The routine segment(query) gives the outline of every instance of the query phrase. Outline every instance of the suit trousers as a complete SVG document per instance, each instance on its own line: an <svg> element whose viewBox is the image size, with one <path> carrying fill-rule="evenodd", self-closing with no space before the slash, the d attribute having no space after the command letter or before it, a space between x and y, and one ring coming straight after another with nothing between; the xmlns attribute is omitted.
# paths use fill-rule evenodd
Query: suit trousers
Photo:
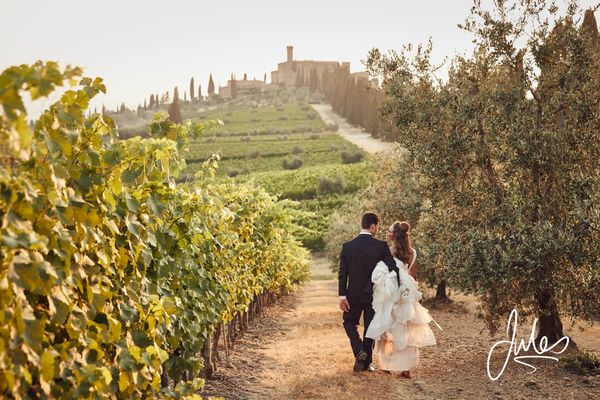
<svg viewBox="0 0 600 400"><path fill-rule="evenodd" d="M367 358L365 362L365 366L369 366L372 361L373 348L374 344L374 340L369 338L365 338L365 335L375 313L370 302L368 303L349 303L349 311L343 313L343 325L350 342L354 356L356 357L363 349L367 354ZM359 321L362 314L364 330L362 340L359 334L358 329Z"/></svg>

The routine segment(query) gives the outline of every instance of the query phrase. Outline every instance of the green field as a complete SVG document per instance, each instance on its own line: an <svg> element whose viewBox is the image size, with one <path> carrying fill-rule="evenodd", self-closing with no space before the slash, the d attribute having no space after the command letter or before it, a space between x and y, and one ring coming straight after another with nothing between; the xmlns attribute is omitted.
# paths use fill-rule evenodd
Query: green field
<svg viewBox="0 0 600 400"><path fill-rule="evenodd" d="M302 160L303 164L302 168L342 163L342 152L356 153L361 151L358 148L335 133L325 132L318 134L296 134L285 137L277 135L267 135L252 137L209 137L190 145L190 151L186 161L188 165L182 174L189 175L201 169L201 163L209 158L214 154L219 154L221 159L218 174L233 176L233 172L244 175L252 173L283 170L283 161L294 158Z"/></svg>
<svg viewBox="0 0 600 400"><path fill-rule="evenodd" d="M356 191L368 184L369 158L365 152L336 133L337 127L327 125L307 102L295 101L288 102L268 101L239 101L208 105L203 103L181 103L182 117L196 122L219 120L224 124L209 129L201 139L190 142L188 150L185 154L187 167L182 171L179 181L183 183L193 181L195 173L202 169L202 163L214 155L219 154L217 175L227 180L229 176L236 182L253 181L281 199L289 199L291 207L296 209L296 220L303 228L297 233L306 247L320 251L324 245L322 237L328 227L331 214L345 204ZM142 116L134 122L139 126Z"/></svg>
<svg viewBox="0 0 600 400"><path fill-rule="evenodd" d="M191 104L182 107L182 115L184 119L190 119L194 121L213 120L221 120L225 124L216 129L217 135L243 135L272 134L276 133L287 134L295 133L302 131L320 132L326 128L326 124L321 119L318 113L308 104L294 103L276 105L264 104L232 104L226 103L216 108L204 111L202 107L195 107Z"/></svg>

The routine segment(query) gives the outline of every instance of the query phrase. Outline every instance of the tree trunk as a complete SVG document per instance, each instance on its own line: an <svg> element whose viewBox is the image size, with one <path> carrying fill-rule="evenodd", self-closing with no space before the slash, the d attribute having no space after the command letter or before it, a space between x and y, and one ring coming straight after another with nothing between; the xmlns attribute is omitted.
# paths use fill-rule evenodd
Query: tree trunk
<svg viewBox="0 0 600 400"><path fill-rule="evenodd" d="M244 311L243 314L243 319L242 317L243 325L243 331L246 332L248 331L249 325L249 315L247 311Z"/></svg>
<svg viewBox="0 0 600 400"><path fill-rule="evenodd" d="M161 388L165 388L168 387L169 383L169 378L165 369L163 367L163 370L160 376L161 386Z"/></svg>
<svg viewBox="0 0 600 400"><path fill-rule="evenodd" d="M245 330L244 329L243 312L238 312L238 319L239 333L239 337L242 338L244 334Z"/></svg>
<svg viewBox="0 0 600 400"><path fill-rule="evenodd" d="M550 290L545 290L538 296L539 315L539 328L536 343L539 343L542 337L546 337L550 345L558 341L564 336L563 331L563 327L557 307Z"/></svg>
<svg viewBox="0 0 600 400"><path fill-rule="evenodd" d="M232 351L234 350L235 340L235 315L234 318L228 324L228 337L230 345L230 347Z"/></svg>
<svg viewBox="0 0 600 400"><path fill-rule="evenodd" d="M221 358L218 349L218 345L222 329L223 324L219 324L214 334L213 343L212 356L213 360L217 361L221 361Z"/></svg>
<svg viewBox="0 0 600 400"><path fill-rule="evenodd" d="M209 379L211 378L214 371L214 367L212 357L212 335L208 335L208 336L203 346L202 351L202 355L204 362L204 376Z"/></svg>
<svg viewBox="0 0 600 400"><path fill-rule="evenodd" d="M222 331L223 341L225 352L226 359L229 360L229 349L228 332L224 323L222 323ZM229 326L228 324L227 327Z"/></svg>
<svg viewBox="0 0 600 400"><path fill-rule="evenodd" d="M436 291L435 300L445 302L449 301L446 290L446 282L447 281L443 280L437 285Z"/></svg>

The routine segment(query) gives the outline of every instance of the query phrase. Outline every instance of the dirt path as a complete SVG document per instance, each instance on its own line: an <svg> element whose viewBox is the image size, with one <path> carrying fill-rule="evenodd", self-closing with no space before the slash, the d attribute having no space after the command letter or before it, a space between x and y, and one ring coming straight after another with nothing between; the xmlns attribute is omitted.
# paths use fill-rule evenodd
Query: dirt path
<svg viewBox="0 0 600 400"><path fill-rule="evenodd" d="M216 379L207 382L206 395L220 395L228 399L266 400L285 399L367 399L371 400L390 399L593 399L600 393L600 377L584 377L568 373L559 363L553 361L541 362L537 360L533 362L539 369L535 374L527 374L528 369L511 361L501 379L495 382L489 379L486 372L487 353L493 344L504 336L490 337L484 329L483 321L477 317L477 304L472 297L454 295L454 303L436 308L430 306L431 313L444 330L434 329L438 342L437 346L421 349L421 365L413 371L413 378L409 380L388 375L380 371L358 374L352 372L353 359L349 345L341 324L341 312L337 309L336 280L325 260L317 258L312 263L313 279L298 292L286 297L269 311L262 321L253 324L247 335L239 342L227 365L216 374ZM600 326L583 332L573 329L569 331L582 347L600 352ZM520 337L528 337L530 324L520 326ZM498 368L503 361L500 356L493 359Z"/></svg>
<svg viewBox="0 0 600 400"><path fill-rule="evenodd" d="M363 132L360 127L354 127L345 121L346 120L333 112L330 104L312 104L313 108L319 113L322 119L327 123L333 123L338 125L339 129L337 133L349 141L360 147L369 153L373 154L378 152L390 150L392 143L384 142L371 136L371 134Z"/></svg>

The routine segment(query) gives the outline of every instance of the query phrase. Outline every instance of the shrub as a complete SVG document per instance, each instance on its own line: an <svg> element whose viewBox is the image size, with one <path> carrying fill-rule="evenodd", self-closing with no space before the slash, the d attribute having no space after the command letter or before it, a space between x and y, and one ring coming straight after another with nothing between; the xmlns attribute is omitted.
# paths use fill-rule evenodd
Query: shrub
<svg viewBox="0 0 600 400"><path fill-rule="evenodd" d="M344 151L341 153L342 161L345 164L359 163L363 158L364 154L362 152L358 151L351 152L349 151Z"/></svg>
<svg viewBox="0 0 600 400"><path fill-rule="evenodd" d="M312 120L316 119L317 117L318 116L314 113L308 113L306 116L307 119Z"/></svg>
<svg viewBox="0 0 600 400"><path fill-rule="evenodd" d="M249 142L251 141L251 137L249 136L244 136L240 138L240 141L243 142Z"/></svg>
<svg viewBox="0 0 600 400"><path fill-rule="evenodd" d="M303 165L303 161L298 158L294 158L290 160L286 159L283 160L283 168L287 170L294 170L299 168Z"/></svg>
<svg viewBox="0 0 600 400"><path fill-rule="evenodd" d="M313 128L309 126L305 125L301 125L299 126L295 126L292 130L293 133L300 133L311 132Z"/></svg>
<svg viewBox="0 0 600 400"><path fill-rule="evenodd" d="M337 132L339 129L339 125L334 123L331 123L327 124L327 129L328 131Z"/></svg>
<svg viewBox="0 0 600 400"><path fill-rule="evenodd" d="M247 157L252 159L256 159L261 156L261 151L259 150L255 150L250 152L247 154Z"/></svg>
<svg viewBox="0 0 600 400"><path fill-rule="evenodd" d="M298 146L294 146L292 149L292 154L296 154L294 155L300 154L304 152L304 149L302 147Z"/></svg>
<svg viewBox="0 0 600 400"><path fill-rule="evenodd" d="M279 116L278 119L283 121L287 121L288 119L288 117L286 116Z"/></svg>
<svg viewBox="0 0 600 400"><path fill-rule="evenodd" d="M321 135L317 134L312 134L308 137L313 140L317 140L320 139Z"/></svg>
<svg viewBox="0 0 600 400"><path fill-rule="evenodd" d="M339 194L344 192L345 184L344 180L342 176L337 176L336 178L324 177L320 177L318 181L318 192L320 195L333 194Z"/></svg>
<svg viewBox="0 0 600 400"><path fill-rule="evenodd" d="M565 356L561 358L561 362L564 364L567 369L581 375L600 374L600 357L596 354L586 351L578 351Z"/></svg>
<svg viewBox="0 0 600 400"><path fill-rule="evenodd" d="M335 145L331 145L329 148L330 151L335 152L339 150L339 147Z"/></svg>
<svg viewBox="0 0 600 400"><path fill-rule="evenodd" d="M227 174L229 177L233 177L232 178L237 176L240 175L241 171L237 169L232 169L228 171Z"/></svg>

